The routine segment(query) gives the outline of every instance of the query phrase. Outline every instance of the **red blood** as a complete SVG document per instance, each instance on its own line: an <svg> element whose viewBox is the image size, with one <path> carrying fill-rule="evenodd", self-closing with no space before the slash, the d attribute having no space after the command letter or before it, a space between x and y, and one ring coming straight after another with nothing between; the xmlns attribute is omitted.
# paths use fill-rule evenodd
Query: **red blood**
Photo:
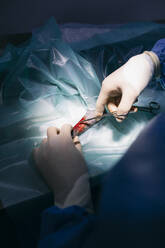
<svg viewBox="0 0 165 248"><path fill-rule="evenodd" d="M73 129L78 133L81 133L84 129L85 128L85 124L80 123L82 122L86 119L85 115L74 127Z"/></svg>

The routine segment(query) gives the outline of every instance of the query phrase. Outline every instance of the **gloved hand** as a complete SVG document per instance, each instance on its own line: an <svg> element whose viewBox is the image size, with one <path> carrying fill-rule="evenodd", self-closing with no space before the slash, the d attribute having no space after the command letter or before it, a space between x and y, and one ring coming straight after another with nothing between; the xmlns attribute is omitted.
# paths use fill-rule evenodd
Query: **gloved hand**
<svg viewBox="0 0 165 248"><path fill-rule="evenodd" d="M126 115L129 111L139 95L142 91L148 84L152 77L155 69L157 69L160 63L157 55L152 52L147 51L142 54L134 56L126 63L107 77L104 79L100 93L97 101L96 108L96 115L102 115L106 104L110 112L116 112L117 115ZM124 120L124 117L121 118L115 118L119 121Z"/></svg>
<svg viewBox="0 0 165 248"><path fill-rule="evenodd" d="M43 140L39 148L34 148L34 158L37 167L40 173L43 177L54 194L55 200L55 204L60 207L67 207L73 205L77 205L85 207L90 208L91 204L91 197L90 193L88 173L86 164L80 151L81 149L81 145L77 136L72 141L71 132L72 127L69 125L64 125L60 130L54 127L48 128L47 133L47 138Z"/></svg>

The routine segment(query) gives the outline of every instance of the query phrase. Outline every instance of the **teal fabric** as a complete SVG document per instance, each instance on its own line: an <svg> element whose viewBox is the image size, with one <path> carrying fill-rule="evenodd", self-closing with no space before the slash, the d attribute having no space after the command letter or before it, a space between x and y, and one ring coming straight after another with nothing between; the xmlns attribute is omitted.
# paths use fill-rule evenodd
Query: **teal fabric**
<svg viewBox="0 0 165 248"><path fill-rule="evenodd" d="M46 135L46 131L47 127L54 125L59 127L65 123L70 123L74 126L79 121L89 108L94 108L95 104L100 88L100 83L91 64L73 51L67 44L62 41L60 33L54 19L50 19L46 25L34 31L31 39L25 44L17 48L9 45L4 54L0 59L0 69L3 73L4 81L3 79L2 90L3 104L0 108L0 114L2 117L0 123L0 183L2 202L4 206L9 205L14 201L21 201L44 193L48 191L47 187L33 167L29 162L29 158L32 150L35 145L40 143L42 138Z"/></svg>
<svg viewBox="0 0 165 248"><path fill-rule="evenodd" d="M108 45L121 42L130 40L146 34L151 32L158 31L158 29L160 29L165 28L165 24L160 24L152 22L136 22L134 23L128 23L124 25L122 25L116 28L111 32L106 32L101 34L97 34L93 36L89 39L87 40L83 40L75 42L73 42L70 44L72 48L76 51L88 50L89 49L103 45Z"/></svg>
<svg viewBox="0 0 165 248"><path fill-rule="evenodd" d="M50 19L44 26L34 31L30 40L18 47L8 45L3 55L0 59L0 78L2 82L2 95L3 103L0 108L0 114L2 117L0 121L0 182L1 200L4 206L6 206L44 194L48 192L48 188L38 174L30 160L31 152L34 146L39 144L46 135L46 128L53 125L60 127L65 123L69 123L74 126L84 115L87 109L94 110L97 98L101 87L101 83L92 64L85 59L85 54L92 59L91 50L85 50L84 57L77 53L67 44L62 40L60 32L54 19ZM132 143L145 125L153 116L153 114L139 113L129 116L127 120L120 124L112 118L104 120L80 136L84 156L88 166L92 184L98 183L97 179L107 172L110 168L114 166ZM150 100L157 99L161 105L161 111L164 110L164 92L159 86L152 83L143 93L139 99L138 104L147 105ZM146 24L150 31L157 24ZM115 42L114 38L119 31L114 30L112 36L112 41ZM97 56L98 47L95 51L95 56ZM93 50L96 44L93 41ZM126 39L126 35L122 38ZM127 27L129 31L129 24Z"/></svg>

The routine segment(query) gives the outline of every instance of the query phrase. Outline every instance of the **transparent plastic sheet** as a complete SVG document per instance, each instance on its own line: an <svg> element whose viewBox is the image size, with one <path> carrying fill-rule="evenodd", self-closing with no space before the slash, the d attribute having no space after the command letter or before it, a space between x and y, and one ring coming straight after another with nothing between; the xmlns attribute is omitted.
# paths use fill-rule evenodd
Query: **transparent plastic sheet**
<svg viewBox="0 0 165 248"><path fill-rule="evenodd" d="M9 45L0 61L2 66L6 66L7 73L3 81L2 89L3 103L0 109L0 113L3 117L0 122L0 166L0 184L1 200L4 207L31 198L41 195L49 190L34 168L29 162L29 158L34 145L41 142L41 140L46 134L47 127L54 125L60 127L65 123L69 123L74 126L82 117L86 113L86 109L94 108L100 88L100 83L90 63L77 54L65 43L61 39L60 32L53 18L45 26L33 32L32 39L27 42L24 47L18 48L20 52L14 54L14 59L12 55L14 52ZM5 64L7 62L10 67ZM6 60L8 54L10 54Z"/></svg>
<svg viewBox="0 0 165 248"><path fill-rule="evenodd" d="M30 158L33 146L40 143L42 139L46 134L47 127L54 125L59 127L66 123L70 123L74 126L84 115L87 109L95 109L96 100L100 90L101 84L91 64L85 59L73 51L67 44L62 41L61 36L55 21L52 18L45 26L33 32L32 39L27 42L18 48L7 47L6 51L0 59L0 71L4 72L3 89L3 104L0 108L0 115L4 117L0 121L0 188L1 200L4 207L44 194L49 190L31 163ZM140 112L131 115L122 123L118 123L112 118L104 120L80 136L84 155L88 166L90 175L92 179L92 183L96 183L95 178L104 174L113 166L114 166L135 139L141 130L154 115ZM143 93L139 100L138 104L147 105L149 101L156 99L161 105L164 111L164 91L153 83ZM111 57L115 57L113 53Z"/></svg>

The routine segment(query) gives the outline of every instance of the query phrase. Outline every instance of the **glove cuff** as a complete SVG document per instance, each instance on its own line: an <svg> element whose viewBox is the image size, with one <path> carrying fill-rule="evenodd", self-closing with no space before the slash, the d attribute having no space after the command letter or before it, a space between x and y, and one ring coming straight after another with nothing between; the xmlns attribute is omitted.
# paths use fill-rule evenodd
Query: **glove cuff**
<svg viewBox="0 0 165 248"><path fill-rule="evenodd" d="M154 52L150 51L144 51L144 54L147 54L151 59L154 65L154 76L157 78L161 77L160 76L160 62L158 57Z"/></svg>

